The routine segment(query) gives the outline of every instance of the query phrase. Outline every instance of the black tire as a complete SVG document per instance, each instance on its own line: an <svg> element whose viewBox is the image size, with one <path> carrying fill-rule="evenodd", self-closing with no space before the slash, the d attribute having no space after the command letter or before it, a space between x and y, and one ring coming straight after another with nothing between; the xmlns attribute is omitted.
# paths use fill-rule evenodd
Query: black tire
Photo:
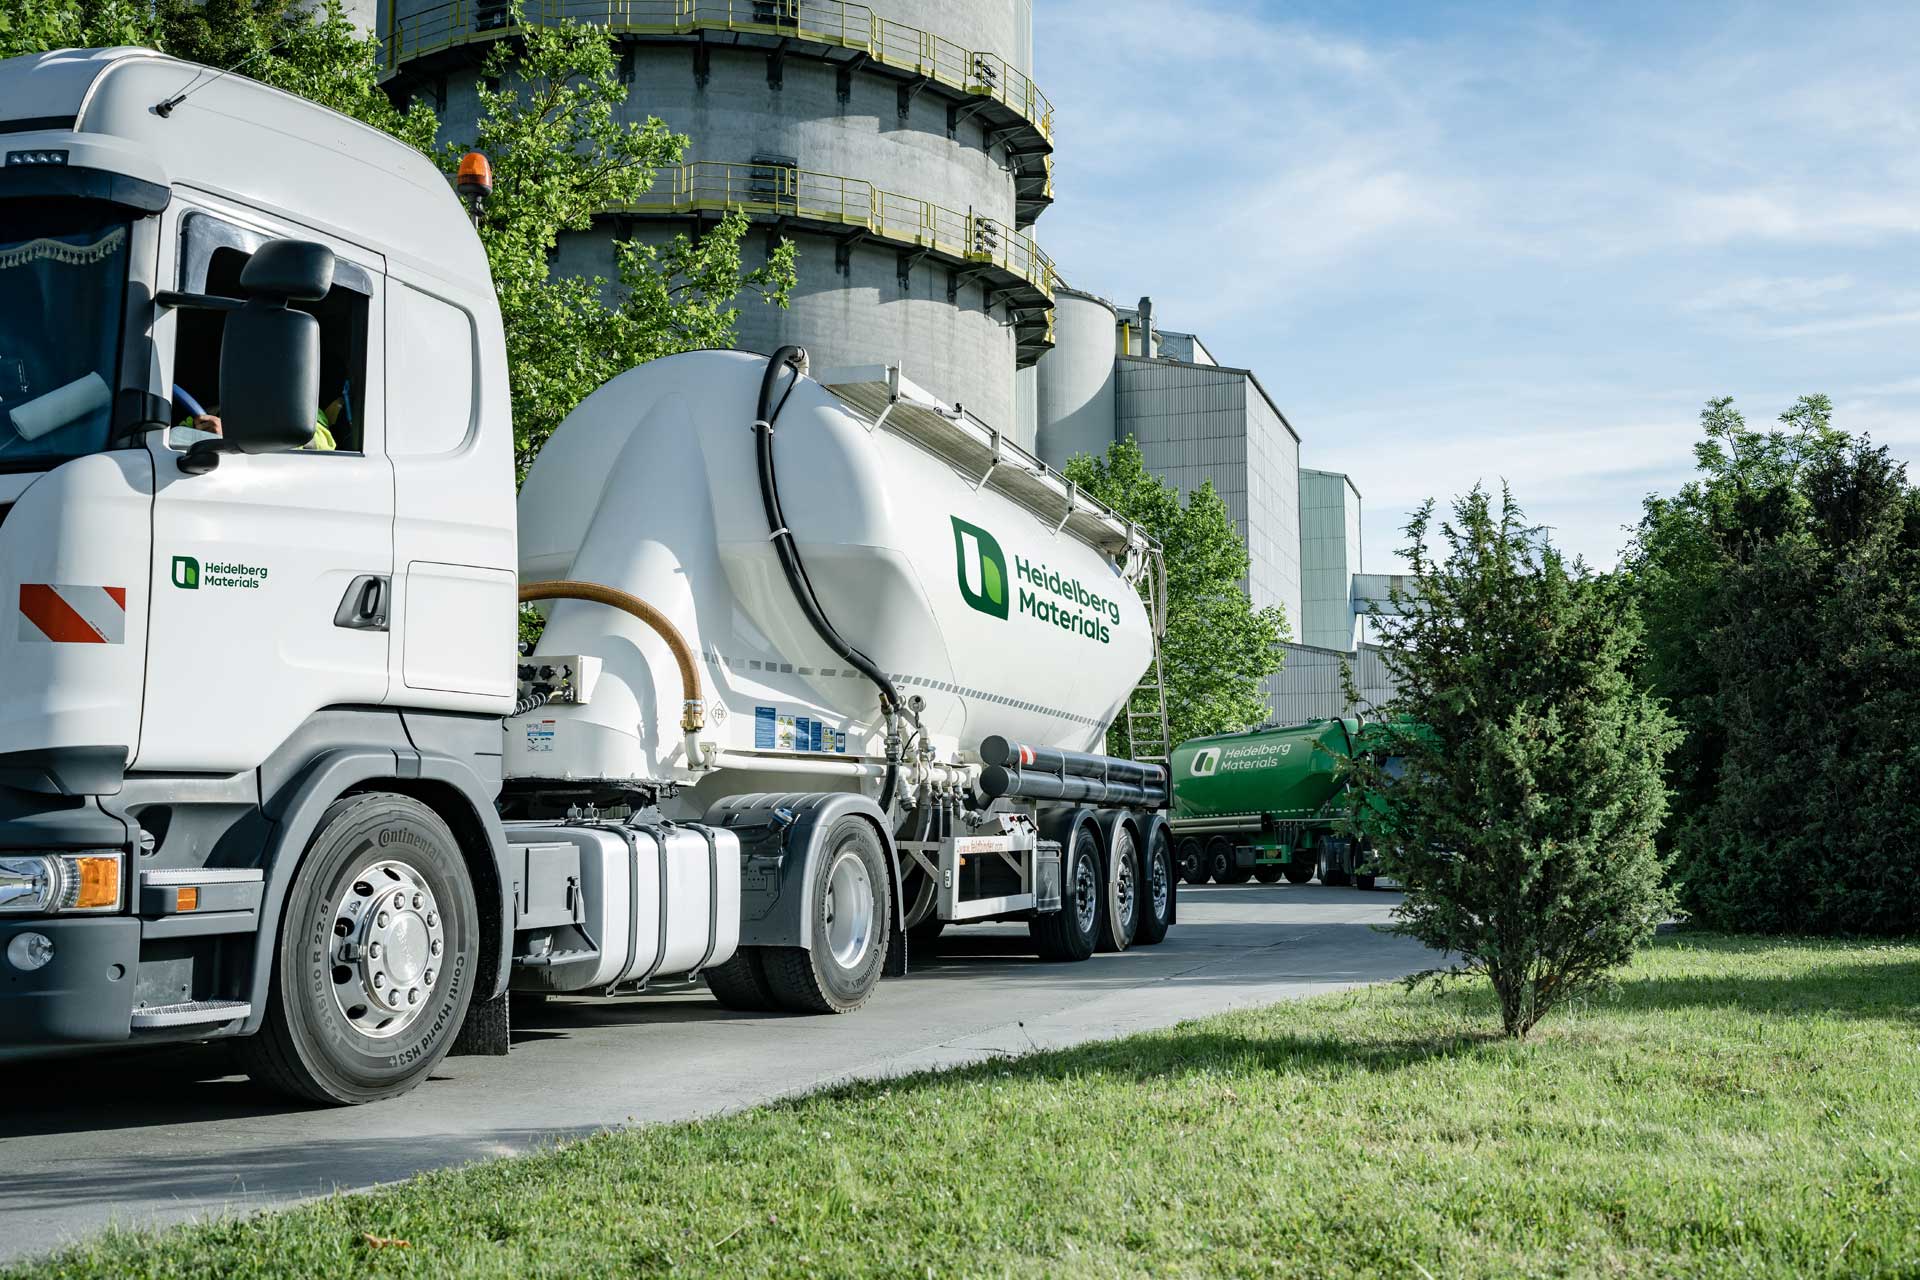
<svg viewBox="0 0 1920 1280"><path fill-rule="evenodd" d="M1362 890L1374 890L1376 882L1376 876L1370 873L1366 874L1356 873L1353 877L1353 882L1355 887Z"/></svg>
<svg viewBox="0 0 1920 1280"><path fill-rule="evenodd" d="M1282 877L1284 869L1281 865L1273 864L1259 864L1253 870L1252 875L1255 880L1264 885L1271 885L1277 883Z"/></svg>
<svg viewBox="0 0 1920 1280"><path fill-rule="evenodd" d="M1100 934L1099 951L1122 952L1134 942L1141 912L1142 868L1132 829L1124 823L1117 823L1112 830L1112 843L1107 862L1107 892L1104 910L1105 925Z"/></svg>
<svg viewBox="0 0 1920 1280"><path fill-rule="evenodd" d="M1204 845L1198 838L1189 836L1181 840L1178 848L1180 877L1189 885L1203 885L1207 883L1210 874Z"/></svg>
<svg viewBox="0 0 1920 1280"><path fill-rule="evenodd" d="M1081 825L1074 839L1068 864L1063 868L1062 905L1059 911L1033 917L1029 922L1029 932L1041 959L1059 962L1081 962L1092 956L1102 931L1106 895L1102 877L1099 844L1090 822Z"/></svg>
<svg viewBox="0 0 1920 1280"><path fill-rule="evenodd" d="M1324 840L1320 846L1319 877L1322 885L1328 887L1344 887L1351 883L1351 873L1345 868L1334 865L1333 845Z"/></svg>
<svg viewBox="0 0 1920 1280"><path fill-rule="evenodd" d="M723 964L706 969L703 976L712 995L726 1008L744 1012L776 1012L782 1007L768 980L761 948L743 945Z"/></svg>
<svg viewBox="0 0 1920 1280"><path fill-rule="evenodd" d="M869 1000L884 965L893 926L890 882L884 845L873 827L859 816L848 815L836 820L828 832L807 889L813 941L811 948L763 947L762 958L769 986L782 1008L792 1012L820 1014L853 1012ZM844 936L845 954L836 952L836 939Z"/></svg>
<svg viewBox="0 0 1920 1280"><path fill-rule="evenodd" d="M318 1104L351 1105L397 1096L423 1081L450 1050L467 1014L475 986L489 977L478 972L479 915L470 873L457 840L441 816L416 799L389 793L368 793L339 799L326 810L289 887L273 956L265 1020L258 1034L234 1046L246 1072L262 1085ZM401 1011L382 1018L385 1006L360 1000L363 991L400 992L403 980L407 991L419 991L418 1012ZM379 911L388 891L405 898L405 906ZM383 945L379 960L370 955L370 939Z"/></svg>
<svg viewBox="0 0 1920 1280"><path fill-rule="evenodd" d="M1314 862L1296 853L1288 863L1284 864L1282 870L1287 883L1294 885L1305 885L1313 880L1316 870Z"/></svg>
<svg viewBox="0 0 1920 1280"><path fill-rule="evenodd" d="M1174 916L1178 878L1174 869L1172 842L1166 827L1156 823L1149 842L1142 874L1139 920L1134 939L1135 947L1157 945L1165 939Z"/></svg>
<svg viewBox="0 0 1920 1280"><path fill-rule="evenodd" d="M1253 875L1252 868L1238 868L1236 862L1237 846L1225 836L1214 836L1208 845L1209 870L1216 883L1228 885L1245 884Z"/></svg>

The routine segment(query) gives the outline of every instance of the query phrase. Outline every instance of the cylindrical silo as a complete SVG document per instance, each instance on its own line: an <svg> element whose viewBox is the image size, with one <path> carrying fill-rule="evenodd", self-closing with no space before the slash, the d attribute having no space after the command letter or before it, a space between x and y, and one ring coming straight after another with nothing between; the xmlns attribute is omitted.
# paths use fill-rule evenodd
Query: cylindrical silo
<svg viewBox="0 0 1920 1280"><path fill-rule="evenodd" d="M1050 465L1061 469L1074 454L1103 454L1116 435L1115 376L1116 309L1110 302L1091 294L1063 287L1056 292L1055 345L1036 365L1037 419L1037 454Z"/></svg>
<svg viewBox="0 0 1920 1280"><path fill-rule="evenodd" d="M756 221L743 255L749 267L780 237L798 246L798 281L785 310L742 298L736 345L767 352L787 342L807 347L815 368L896 362L913 381L1011 435L1017 430L1014 374L1049 348L1053 266L1032 238L1031 225L1050 200L1051 106L1029 77L1031 12L1029 0L877 0L871 7L828 0L699 0L612 6L555 0L525 9L529 21L566 16L605 27L620 43L627 119L657 118L689 139L686 165L660 172L652 190L633 208L609 211L593 230L564 237L556 270L614 278L616 237L656 241L698 232L734 208ZM443 139L465 142L474 134L479 64L487 44L513 31L512 7L501 0L378 0L392 88L425 101L441 112Z"/></svg>

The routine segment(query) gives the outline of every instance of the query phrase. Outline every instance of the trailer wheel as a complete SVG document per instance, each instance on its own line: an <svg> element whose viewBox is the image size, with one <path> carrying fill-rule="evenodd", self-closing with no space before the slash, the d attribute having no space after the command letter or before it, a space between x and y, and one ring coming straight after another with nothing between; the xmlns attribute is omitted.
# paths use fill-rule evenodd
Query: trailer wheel
<svg viewBox="0 0 1920 1280"><path fill-rule="evenodd" d="M809 948L770 947L761 950L769 986L782 1008L799 1013L848 1013L864 1005L877 983L888 949L893 918L887 903L889 880L884 849L872 826L856 815L838 818L828 832L809 892L813 943Z"/></svg>
<svg viewBox="0 0 1920 1280"><path fill-rule="evenodd" d="M1138 852L1131 829L1124 822L1115 824L1112 835L1112 847L1108 861L1107 892L1105 907L1105 928L1101 931L1099 949L1103 951L1123 952L1134 941L1142 911L1143 874Z"/></svg>
<svg viewBox="0 0 1920 1280"><path fill-rule="evenodd" d="M1263 864L1255 866L1252 873L1255 880L1264 885L1271 885L1277 883L1282 877L1284 870L1283 866L1272 864Z"/></svg>
<svg viewBox="0 0 1920 1280"><path fill-rule="evenodd" d="M1293 857L1282 869L1285 878L1290 885L1303 885L1309 883L1314 877L1316 868L1314 863L1296 853Z"/></svg>
<svg viewBox="0 0 1920 1280"><path fill-rule="evenodd" d="M1029 931L1041 959L1052 961L1084 961L1092 955L1101 932L1105 893L1101 883L1099 846L1090 822L1079 827L1072 846L1072 861L1065 873L1060 911L1034 916L1029 922Z"/></svg>
<svg viewBox="0 0 1920 1280"><path fill-rule="evenodd" d="M703 976L712 995L726 1008L744 1012L768 1012L780 1010L781 1005L768 980L761 947L740 946L727 961L704 971Z"/></svg>
<svg viewBox="0 0 1920 1280"><path fill-rule="evenodd" d="M1221 884L1243 884L1251 877L1251 871L1236 869L1235 846L1226 836L1215 836L1208 843L1208 860L1210 874L1215 882Z"/></svg>
<svg viewBox="0 0 1920 1280"><path fill-rule="evenodd" d="M1374 890L1376 882L1376 875L1355 873L1353 877L1354 886L1362 890Z"/></svg>
<svg viewBox="0 0 1920 1280"><path fill-rule="evenodd" d="M1209 867L1204 846L1198 837L1183 838L1178 847L1180 876L1189 885L1204 885L1209 879Z"/></svg>
<svg viewBox="0 0 1920 1280"><path fill-rule="evenodd" d="M418 1084L449 1052L467 1014L478 966L479 916L471 877L455 836L438 814L416 799L387 793L368 793L340 799L327 809L289 888L273 960L265 1020L258 1034L234 1045L246 1070L258 1083L322 1104L356 1104L396 1096Z"/></svg>
<svg viewBox="0 0 1920 1280"><path fill-rule="evenodd" d="M1344 851L1330 839L1323 839L1320 845L1319 875L1322 886L1339 887L1348 885L1352 878L1345 864Z"/></svg>
<svg viewBox="0 0 1920 1280"><path fill-rule="evenodd" d="M1166 937L1174 913L1176 876L1174 871L1171 840L1164 825L1156 825L1148 845L1143 871L1139 918L1134 940L1135 947L1157 945Z"/></svg>

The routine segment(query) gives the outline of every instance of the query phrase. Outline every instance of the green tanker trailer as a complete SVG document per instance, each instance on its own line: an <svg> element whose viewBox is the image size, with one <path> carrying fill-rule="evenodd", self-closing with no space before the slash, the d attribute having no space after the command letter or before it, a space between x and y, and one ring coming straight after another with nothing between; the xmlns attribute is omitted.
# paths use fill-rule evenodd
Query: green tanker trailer
<svg viewBox="0 0 1920 1280"><path fill-rule="evenodd" d="M1172 829L1180 870L1187 883L1243 883L1250 878L1271 884L1284 877L1292 884L1305 884L1318 874L1324 884L1372 888L1375 877L1370 853L1337 827L1351 812L1351 797L1339 765L1367 748L1368 728L1356 719L1329 719L1282 727L1271 726L1184 742L1172 752Z"/></svg>

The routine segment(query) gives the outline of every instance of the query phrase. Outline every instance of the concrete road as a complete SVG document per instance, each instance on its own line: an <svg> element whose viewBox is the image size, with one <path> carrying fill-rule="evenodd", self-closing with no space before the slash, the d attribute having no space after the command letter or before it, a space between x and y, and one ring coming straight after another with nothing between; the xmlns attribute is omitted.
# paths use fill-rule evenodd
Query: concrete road
<svg viewBox="0 0 1920 1280"><path fill-rule="evenodd" d="M236 1073L219 1045L129 1052L0 1068L0 1260L48 1251L113 1222L142 1226L247 1209L400 1178L427 1168L522 1152L553 1140L629 1123L675 1120L743 1107L850 1078L872 1078L1111 1037L1202 1015L1396 977L1426 965L1429 953L1411 942L1375 932L1399 896L1385 892L1249 884L1181 889L1179 923L1162 945L1071 965L1043 965L1024 952L1025 928L985 927L953 931L932 957L917 953L911 977L884 982L867 1008L848 1018L734 1014L695 989L617 1000L557 1000L516 1021L510 1057L448 1059L426 1084L404 1098L351 1110L303 1108L257 1088Z"/></svg>

